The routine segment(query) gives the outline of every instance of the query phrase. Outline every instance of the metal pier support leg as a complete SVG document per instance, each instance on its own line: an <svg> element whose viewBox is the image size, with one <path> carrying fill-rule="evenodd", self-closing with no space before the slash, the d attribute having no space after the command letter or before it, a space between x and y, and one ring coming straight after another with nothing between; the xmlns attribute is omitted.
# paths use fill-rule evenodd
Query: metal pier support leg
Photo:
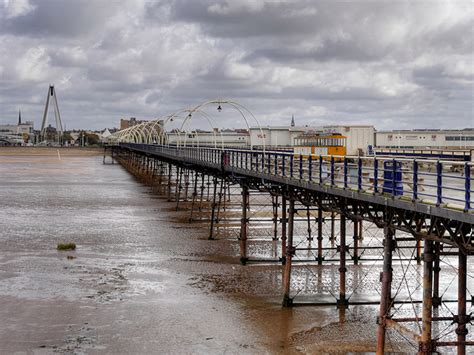
<svg viewBox="0 0 474 355"><path fill-rule="evenodd" d="M171 193L172 175L172 167L171 163L168 163L168 173L167 190L167 201L171 201Z"/></svg>
<svg viewBox="0 0 474 355"><path fill-rule="evenodd" d="M317 230L318 236L317 238L318 242L318 265L322 265L323 259L323 213L322 206L321 203L318 207L318 222L317 220L318 226L318 232Z"/></svg>
<svg viewBox="0 0 474 355"><path fill-rule="evenodd" d="M247 215L249 200L249 190L248 186L244 184L242 187L242 210L241 227L239 244L240 246L240 261L242 265L245 265L248 259L247 254L247 243L248 223L248 219Z"/></svg>
<svg viewBox="0 0 474 355"><path fill-rule="evenodd" d="M220 184L220 186L218 196L218 200L216 218L216 222L218 225L220 220L221 214L221 208L223 197L223 191L225 191L225 183L224 179L221 179Z"/></svg>
<svg viewBox="0 0 474 355"><path fill-rule="evenodd" d="M196 200L197 194L198 176L199 178L198 172L195 172L194 177L193 187L192 200L190 215L189 220L190 224L193 220L193 214Z"/></svg>
<svg viewBox="0 0 474 355"><path fill-rule="evenodd" d="M308 235L307 239L308 241L312 241L313 240L311 226L311 217L310 208L308 204L306 213L307 221L307 229Z"/></svg>
<svg viewBox="0 0 474 355"><path fill-rule="evenodd" d="M348 304L346 297L346 274L347 270L346 265L346 248L347 250L346 241L346 216L341 213L340 218L340 244L339 248L340 256L340 265L339 269L340 281L340 289L339 298L337 301L337 308L347 308Z"/></svg>
<svg viewBox="0 0 474 355"><path fill-rule="evenodd" d="M159 172L157 186L157 190L158 194L161 194L162 192L162 183L164 171L163 163L161 160L159 163Z"/></svg>
<svg viewBox="0 0 474 355"><path fill-rule="evenodd" d="M467 255L460 250L459 249L458 264L458 322L457 320L458 326L456 330L458 344L457 349L457 355L466 355L466 346L465 342L468 331L466 325L469 321L470 316L466 315L466 299L467 277Z"/></svg>
<svg viewBox="0 0 474 355"><path fill-rule="evenodd" d="M217 204L216 202L217 188L217 182L218 180L215 176L213 179L214 184L213 195L213 199L211 207L211 211L210 228L209 238L207 239L211 240L214 239L214 228L215 216L215 212Z"/></svg>
<svg viewBox="0 0 474 355"><path fill-rule="evenodd" d="M432 340L432 307L433 275L433 242L429 240L425 240L424 243L423 266L423 294L422 317L422 332L420 341L418 354L428 355L435 351L434 343Z"/></svg>
<svg viewBox="0 0 474 355"><path fill-rule="evenodd" d="M384 248L383 271L381 275L382 288L381 293L381 298L379 312L379 316L377 320L378 325L377 334L377 355L384 355L385 345L386 319L389 317L388 313L390 309L390 300L392 276L392 254L394 247L394 230L387 226L384 229L385 238L384 241Z"/></svg>
<svg viewBox="0 0 474 355"><path fill-rule="evenodd" d="M200 199L198 208L199 212L200 219L202 219L202 205L204 196L205 184L205 177L204 173L202 173L201 178L200 195Z"/></svg>
<svg viewBox="0 0 474 355"><path fill-rule="evenodd" d="M176 212L179 208L180 194L181 194L182 186L183 168L178 168L176 180L175 199L176 197Z"/></svg>
<svg viewBox="0 0 474 355"><path fill-rule="evenodd" d="M417 240L416 243L416 260L418 265L422 264L421 263L421 240Z"/></svg>
<svg viewBox="0 0 474 355"><path fill-rule="evenodd" d="M189 183L190 185L189 181L190 171L187 169L186 168L184 179L184 201L188 201Z"/></svg>
<svg viewBox="0 0 474 355"><path fill-rule="evenodd" d="M441 272L440 265L440 256L441 246L439 242L435 242L434 247L434 254L433 277L433 307L437 308L437 307L441 306L441 298L439 294L439 288L440 270Z"/></svg>
<svg viewBox="0 0 474 355"><path fill-rule="evenodd" d="M284 293L283 304L284 307L288 307L292 305L292 301L293 301L290 297L291 280L291 276L292 258L295 253L295 250L293 244L294 224L295 200L290 192L289 204L289 208L288 229L288 244L286 252L286 257L284 269L283 282Z"/></svg>
<svg viewBox="0 0 474 355"><path fill-rule="evenodd" d="M283 265L285 264L286 260L286 254L287 232L287 201L286 197L282 194L282 203L281 201L282 206L281 231L281 250L282 258L281 260Z"/></svg>
<svg viewBox="0 0 474 355"><path fill-rule="evenodd" d="M276 196L272 196L273 217L273 236L272 240L275 241L279 240L278 239L278 195L274 195Z"/></svg>
<svg viewBox="0 0 474 355"><path fill-rule="evenodd" d="M356 219L354 219L353 222L353 244L354 242L353 251L353 259L354 265L358 265L359 261L359 233L358 235L359 229L359 221Z"/></svg>
<svg viewBox="0 0 474 355"><path fill-rule="evenodd" d="M333 242L335 241L335 212L332 211L331 214L331 230L330 241Z"/></svg>

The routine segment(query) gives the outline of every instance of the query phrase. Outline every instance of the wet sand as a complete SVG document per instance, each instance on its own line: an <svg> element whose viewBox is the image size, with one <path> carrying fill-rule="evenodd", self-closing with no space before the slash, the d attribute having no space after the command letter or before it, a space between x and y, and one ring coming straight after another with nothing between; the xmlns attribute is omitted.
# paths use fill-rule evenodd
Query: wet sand
<svg viewBox="0 0 474 355"><path fill-rule="evenodd" d="M0 315L3 325L0 329L0 353L30 353L39 354L62 353L152 354L165 353L240 353L256 354L275 353L342 353L375 351L376 306L352 307L344 312L332 307L296 307L287 309L281 307L281 266L256 264L240 266L237 239L207 240L208 229L184 222L188 213L174 211L175 204L150 193L150 189L138 182L118 165L102 165L102 157L0 157L0 164ZM389 342L394 349L405 353L414 351L401 339L394 337ZM77 243L77 251L58 252L55 245L64 242Z"/></svg>
<svg viewBox="0 0 474 355"><path fill-rule="evenodd" d="M29 156L27 157L36 156L58 156L58 151L60 156L90 156L103 155L105 149L101 148L90 148L68 147L0 147L0 156Z"/></svg>

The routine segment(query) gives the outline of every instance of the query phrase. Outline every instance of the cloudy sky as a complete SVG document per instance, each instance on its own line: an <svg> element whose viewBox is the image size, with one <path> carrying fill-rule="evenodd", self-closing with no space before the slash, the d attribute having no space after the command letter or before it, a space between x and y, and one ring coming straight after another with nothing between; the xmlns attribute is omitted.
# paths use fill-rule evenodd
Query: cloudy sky
<svg viewBox="0 0 474 355"><path fill-rule="evenodd" d="M133 116L142 119L158 118L185 107L191 107L209 99L224 98L235 100L252 111L262 125L287 125L293 114L298 125L349 124L373 124L379 129L420 128L453 128L474 127L474 43L474 6L472 1L346 1L166 0L0 0L0 123L14 123L20 108L25 119L34 120L37 129L40 124L49 83L55 84L62 116L67 128L100 128L117 126L120 118ZM219 126L238 128L246 125L226 108L220 113L209 105L208 110ZM194 123L206 128L204 121Z"/></svg>

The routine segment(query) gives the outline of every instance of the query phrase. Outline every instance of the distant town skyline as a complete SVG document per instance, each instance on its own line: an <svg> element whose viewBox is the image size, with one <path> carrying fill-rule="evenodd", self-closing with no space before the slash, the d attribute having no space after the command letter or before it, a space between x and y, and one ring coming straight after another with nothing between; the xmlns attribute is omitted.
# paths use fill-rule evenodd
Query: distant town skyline
<svg viewBox="0 0 474 355"><path fill-rule="evenodd" d="M252 111L262 125L289 125L293 115L296 125L371 124L378 129L443 128L474 127L474 43L474 6L471 1L396 1L287 1L283 2L242 0L223 1L205 0L186 1L182 0L157 1L141 0L108 1L104 0L3 0L0 7L0 124L17 123L20 109L23 121L34 121L36 129L40 127L49 84L55 84L62 118L67 129L100 129L119 126L120 118L155 119L210 99L229 98L239 102ZM209 107L220 128L245 128L245 124L226 112L218 113ZM196 126L207 130L209 125L196 121Z"/></svg>

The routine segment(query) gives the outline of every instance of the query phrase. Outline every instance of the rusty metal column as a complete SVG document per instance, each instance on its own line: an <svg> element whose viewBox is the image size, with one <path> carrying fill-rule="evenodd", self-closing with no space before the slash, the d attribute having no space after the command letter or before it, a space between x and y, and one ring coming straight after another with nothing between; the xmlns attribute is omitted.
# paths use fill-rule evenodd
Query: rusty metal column
<svg viewBox="0 0 474 355"><path fill-rule="evenodd" d="M275 241L279 240L278 239L278 195L274 195L276 196L272 196L272 200L273 218L273 236L272 240Z"/></svg>
<svg viewBox="0 0 474 355"><path fill-rule="evenodd" d="M201 175L200 198L200 200L198 209L199 211L199 217L202 221L202 207L204 195L205 185L205 175L203 172Z"/></svg>
<svg viewBox="0 0 474 355"><path fill-rule="evenodd" d="M432 286L433 278L433 242L430 240L425 240L424 243L423 266L423 293L422 316L422 332L420 341L418 354L430 354L436 349L432 340L432 298L433 284Z"/></svg>
<svg viewBox="0 0 474 355"><path fill-rule="evenodd" d="M249 199L249 189L245 182L242 186L242 210L241 227L239 245L240 243L240 261L242 265L245 265L248 259L247 254L247 243L248 223L248 219L247 215Z"/></svg>
<svg viewBox="0 0 474 355"><path fill-rule="evenodd" d="M193 220L193 215L196 199L198 191L197 190L198 181L199 177L199 173L196 171L193 176L194 176L194 183L193 181L194 188L193 186L192 201L190 215L189 220L190 224Z"/></svg>
<svg viewBox="0 0 474 355"><path fill-rule="evenodd" d="M441 272L440 265L440 255L441 247L440 242L435 242L434 247L434 254L433 277L433 307L437 307L441 306L441 298L439 294L439 286L440 270Z"/></svg>
<svg viewBox="0 0 474 355"><path fill-rule="evenodd" d="M176 201L176 211L178 211L179 207L180 195L182 188L182 187L183 168L178 166L176 181L175 197Z"/></svg>
<svg viewBox="0 0 474 355"><path fill-rule="evenodd" d="M416 260L418 265L421 265L421 247L421 240L418 239L416 242Z"/></svg>
<svg viewBox="0 0 474 355"><path fill-rule="evenodd" d="M292 305L292 300L290 297L291 280L291 276L292 258L295 253L295 249L293 245L294 223L295 206L295 202L292 191L290 191L289 201L289 205L288 232L288 244L286 252L286 259L284 268L283 283L284 292L283 305L284 307L288 307Z"/></svg>
<svg viewBox="0 0 474 355"><path fill-rule="evenodd" d="M341 210L340 219L340 246L339 244L340 262L339 273L340 279L339 290L340 288L339 298L337 301L337 308L347 308L348 304L346 297L346 270L347 272L346 263L346 217Z"/></svg>
<svg viewBox="0 0 474 355"><path fill-rule="evenodd" d="M223 195L223 189L225 189L224 184L224 179L221 179L220 182L220 186L218 196L217 212L216 217L216 222L218 225L220 221L221 211L221 207Z"/></svg>
<svg viewBox="0 0 474 355"><path fill-rule="evenodd" d="M310 208L308 204L306 212L307 222L307 229L308 235L307 240L311 242L312 241L313 241L311 225L311 217Z"/></svg>
<svg viewBox="0 0 474 355"><path fill-rule="evenodd" d="M318 236L317 238L318 242L318 265L322 265L323 259L323 215L322 204L319 204L318 207L318 232L317 230Z"/></svg>
<svg viewBox="0 0 474 355"><path fill-rule="evenodd" d="M377 319L378 326L377 333L377 355L381 355L384 354L385 344L386 318L387 319L390 308L390 299L392 276L392 254L394 246L393 242L394 230L387 225L384 229L384 248L383 271L381 275L382 288L381 293L381 298L379 312L379 316Z"/></svg>
<svg viewBox="0 0 474 355"><path fill-rule="evenodd" d="M334 242L335 238L335 213L333 210L331 213L331 228L330 241L333 242Z"/></svg>
<svg viewBox="0 0 474 355"><path fill-rule="evenodd" d="M210 229L210 231L208 239L210 240L214 239L213 233L214 233L215 212L216 207L217 203L216 204L217 186L217 182L218 180L215 176L213 179L214 186L213 193L213 199L211 207Z"/></svg>
<svg viewBox="0 0 474 355"><path fill-rule="evenodd" d="M354 219L353 222L353 241L354 245L353 250L353 259L354 265L358 265L359 261L359 221L356 219Z"/></svg>
<svg viewBox="0 0 474 355"><path fill-rule="evenodd" d="M167 196L167 201L171 201L171 192L172 174L172 167L171 163L168 163L168 173Z"/></svg>
<svg viewBox="0 0 474 355"><path fill-rule="evenodd" d="M467 277L467 255L463 251L459 250L458 263L458 313L457 318L458 326L456 330L458 344L457 349L457 355L466 355L466 346L465 342L468 331L466 325L470 321L470 316L466 315L466 299Z"/></svg>
<svg viewBox="0 0 474 355"><path fill-rule="evenodd" d="M189 184L189 178L190 172L187 168L185 171L184 182L184 201L188 201Z"/></svg>
<svg viewBox="0 0 474 355"><path fill-rule="evenodd" d="M287 232L287 205L286 201L287 201L286 197L282 194L282 203L281 201L282 209L282 216L281 221L282 225L281 230L281 244L282 264L285 264L286 260L286 252Z"/></svg>

